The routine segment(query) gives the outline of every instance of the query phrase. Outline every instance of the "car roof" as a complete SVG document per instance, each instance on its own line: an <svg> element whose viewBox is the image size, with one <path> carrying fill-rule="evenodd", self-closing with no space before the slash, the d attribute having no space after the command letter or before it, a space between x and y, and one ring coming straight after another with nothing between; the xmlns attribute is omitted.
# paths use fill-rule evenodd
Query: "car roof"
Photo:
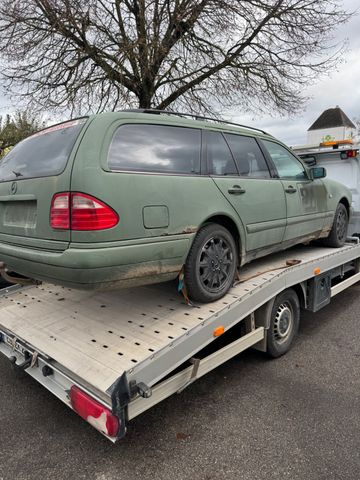
<svg viewBox="0 0 360 480"><path fill-rule="evenodd" d="M275 139L273 136L262 130L253 127L237 124L219 119L207 117L202 117L194 115L195 119L186 117L192 117L192 114L180 113L154 110L154 111L149 110L145 111L141 110L125 110L117 112L111 112L96 114L92 116L93 118L100 117L102 118L107 117L112 120L117 119L127 119L133 121L139 120L142 124L144 121L177 126L192 127L212 130L216 130L224 132L240 133L245 135L266 138Z"/></svg>

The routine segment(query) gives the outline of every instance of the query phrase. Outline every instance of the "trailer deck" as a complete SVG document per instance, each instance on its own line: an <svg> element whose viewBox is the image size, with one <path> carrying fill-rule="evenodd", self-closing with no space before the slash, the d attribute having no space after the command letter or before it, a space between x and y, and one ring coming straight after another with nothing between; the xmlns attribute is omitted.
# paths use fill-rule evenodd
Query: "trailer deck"
<svg viewBox="0 0 360 480"><path fill-rule="evenodd" d="M177 293L175 283L106 292L78 291L48 284L25 287L15 286L0 290L0 351L18 364L29 354L32 360L26 371L69 405L67 393L71 384L76 384L106 405L113 406L112 395L120 378L125 375L128 382L144 386L148 389L143 396L135 395L128 405L127 418L132 418L164 398L186 386L194 380L243 350L264 340L265 327L256 324L253 318L245 335L206 358L169 377L174 371L215 339L214 331L220 327L226 332L285 289L360 258L360 244L348 243L341 249L307 246L297 247L253 262L242 269L239 283L231 289L227 295L217 302L201 305L187 305L181 294ZM346 282L333 287L333 295L359 280L360 274L356 272ZM297 260L298 264L286 266L288 260ZM44 373L44 366L52 370L51 376Z"/></svg>

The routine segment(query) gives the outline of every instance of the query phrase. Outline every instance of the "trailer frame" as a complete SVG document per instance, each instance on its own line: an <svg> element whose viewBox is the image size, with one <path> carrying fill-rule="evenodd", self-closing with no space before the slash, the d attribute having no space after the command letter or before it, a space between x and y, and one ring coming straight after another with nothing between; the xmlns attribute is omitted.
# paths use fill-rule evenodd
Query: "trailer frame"
<svg viewBox="0 0 360 480"><path fill-rule="evenodd" d="M102 431L105 436L114 442L125 435L127 422L173 394L181 392L202 376L250 347L263 351L267 350L267 333L270 327L272 307L277 295L290 289L296 290L302 308L315 312L329 303L332 297L360 280L360 246L358 238L350 238L345 246L339 249L310 246L297 247L253 262L243 269L242 277L224 298L212 304L190 306L168 286L146 287L102 294L78 292L47 284L21 287L17 285L0 289L0 352L9 358L14 368L25 371L72 409L69 392L74 385L112 412L120 421L120 429L116 436L111 437ZM236 326L243 333L222 346L218 340L222 333L233 332ZM287 267L286 261L296 258L300 262ZM92 334L98 330L100 337L91 339ZM111 339L112 344L102 344L105 339ZM129 353L116 352L120 347ZM202 355L206 347L212 350ZM141 315L147 318L141 324Z"/></svg>

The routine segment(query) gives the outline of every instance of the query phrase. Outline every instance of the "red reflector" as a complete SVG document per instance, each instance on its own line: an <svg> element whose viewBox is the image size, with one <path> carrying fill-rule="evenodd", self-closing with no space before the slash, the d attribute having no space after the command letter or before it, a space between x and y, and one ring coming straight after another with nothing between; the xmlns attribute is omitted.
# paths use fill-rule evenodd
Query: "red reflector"
<svg viewBox="0 0 360 480"><path fill-rule="evenodd" d="M108 229L113 227L119 222L119 216L113 209L101 201L87 194L75 192L62 192L54 195L51 206L50 217L50 224L53 229L66 229L87 231Z"/></svg>
<svg viewBox="0 0 360 480"><path fill-rule="evenodd" d="M77 386L73 385L70 390L70 399L73 409L85 420L90 423L93 427L111 437L116 437L119 429L119 419L108 409L81 390Z"/></svg>
<svg viewBox="0 0 360 480"><path fill-rule="evenodd" d="M65 192L54 195L51 206L50 215L50 224L52 228L57 229L70 229L70 211L69 207L70 201L70 192Z"/></svg>

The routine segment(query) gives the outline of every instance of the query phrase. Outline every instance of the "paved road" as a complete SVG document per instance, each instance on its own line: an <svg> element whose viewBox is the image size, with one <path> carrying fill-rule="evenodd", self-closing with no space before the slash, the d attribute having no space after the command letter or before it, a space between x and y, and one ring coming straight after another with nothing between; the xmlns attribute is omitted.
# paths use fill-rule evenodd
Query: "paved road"
<svg viewBox="0 0 360 480"><path fill-rule="evenodd" d="M360 480L360 355L359 338L360 286L355 286L334 299L332 304L317 314L304 314L299 339L290 353L277 360L269 361L259 352L246 352L200 380L181 394L171 398L132 421L126 439L114 446L25 374L15 376L6 359L0 358L0 480L44 479L59 480L78 479L109 480L113 479L200 480L234 479L239 480L275 479L308 480Z"/></svg>

